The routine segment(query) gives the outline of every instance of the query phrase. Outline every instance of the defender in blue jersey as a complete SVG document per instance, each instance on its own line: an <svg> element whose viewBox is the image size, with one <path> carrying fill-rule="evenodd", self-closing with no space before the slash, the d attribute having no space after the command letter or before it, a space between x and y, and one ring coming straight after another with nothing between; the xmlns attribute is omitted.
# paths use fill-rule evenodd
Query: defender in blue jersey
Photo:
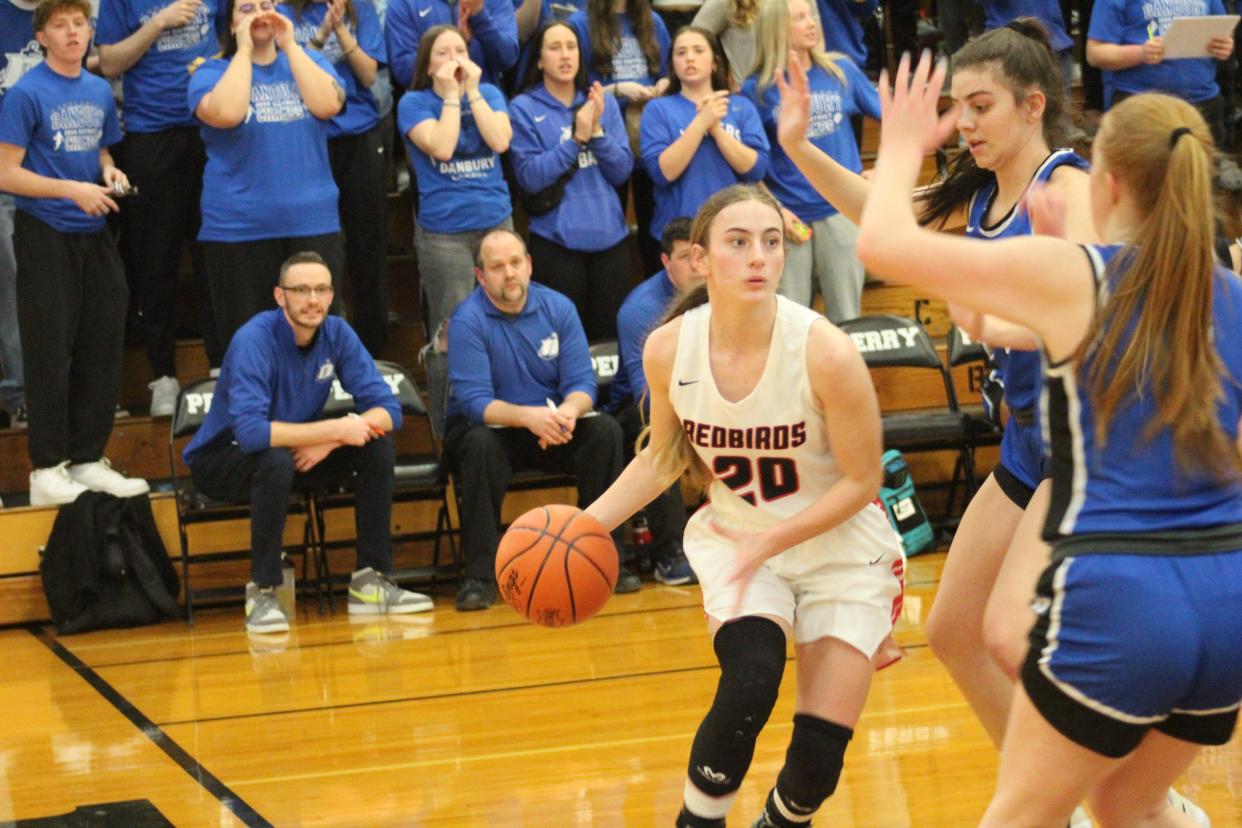
<svg viewBox="0 0 1242 828"><path fill-rule="evenodd" d="M1054 549L1031 606L1037 616L1004 740L997 792L981 824L1063 826L1082 797L1088 797L1101 825L1208 825L1206 817L1175 813L1167 786L1191 764L1202 746L1228 743L1235 727L1242 695L1242 460L1238 438L1242 407L1242 345L1235 336L1242 313L1242 283L1214 263L1211 222L1213 144L1209 128L1192 105L1168 96L1143 94L1127 100L1106 115L1096 141L1091 182L1093 221L1108 244L1080 246L1057 238L1030 236L985 244L919 228L909 204L925 147L944 134L936 109L945 70L925 58L911 80L904 60L885 111L878 172L861 224L859 250L865 265L883 277L919 286L972 310L1026 326L1038 337L1048 369L1043 398L1044 427L1052 452L1052 493L1044 534ZM1028 202L1037 214L1064 212L1058 198L1041 191Z"/></svg>
<svg viewBox="0 0 1242 828"><path fill-rule="evenodd" d="M1057 64L1038 25L1021 20L977 38L954 55L953 97L957 103L955 126L967 149L952 162L944 178L920 194L920 221L934 226L959 217L974 202L978 211L976 224L993 233L1034 230L1023 203L1036 178L1065 197L1070 215L1065 223L1078 241L1094 241L1089 210L1088 178L1072 155L1052 152L1064 139L1064 92ZM1046 483L1034 494L1040 480L1041 450L1034 432L1011 420L1006 429L1007 458L974 494L954 536L938 594L927 621L928 640L997 746L1003 738L1015 680L1026 649L1025 636L1032 618L1026 606L1048 551L1038 535L1049 489ZM775 76L782 95L778 134L782 148L816 190L827 198L841 213L857 223L872 185L814 146L805 136L810 116L810 89L800 68L791 66L790 80ZM959 314L974 338L1002 346L1033 348L1036 340L1017 326ZM1020 363L1005 377L1017 389L1034 388L1038 375L1030 372L1031 362Z"/></svg>

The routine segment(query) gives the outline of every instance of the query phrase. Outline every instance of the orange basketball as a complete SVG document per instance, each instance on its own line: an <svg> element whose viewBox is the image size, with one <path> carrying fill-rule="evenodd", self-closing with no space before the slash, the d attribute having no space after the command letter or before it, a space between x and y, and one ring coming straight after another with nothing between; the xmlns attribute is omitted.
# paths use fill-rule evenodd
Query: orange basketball
<svg viewBox="0 0 1242 828"><path fill-rule="evenodd" d="M619 563L617 551L610 535L595 518L572 506L556 504L532 509L514 521L499 543L495 571L500 593L517 612L533 622L550 627L568 626L587 620L600 610L612 594L618 577Z"/></svg>

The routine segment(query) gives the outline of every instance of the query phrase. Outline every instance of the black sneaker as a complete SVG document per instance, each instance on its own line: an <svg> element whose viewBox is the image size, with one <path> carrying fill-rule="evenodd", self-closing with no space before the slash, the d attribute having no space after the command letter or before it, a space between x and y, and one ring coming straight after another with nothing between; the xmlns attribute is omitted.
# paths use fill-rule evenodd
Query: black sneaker
<svg viewBox="0 0 1242 828"><path fill-rule="evenodd" d="M497 587L494 582L471 578L465 578L458 592L455 603L456 611L463 612L487 609L495 603L498 597Z"/></svg>
<svg viewBox="0 0 1242 828"><path fill-rule="evenodd" d="M614 590L614 594L623 594L637 592L641 586L641 580L639 576L625 566L620 566L616 584Z"/></svg>

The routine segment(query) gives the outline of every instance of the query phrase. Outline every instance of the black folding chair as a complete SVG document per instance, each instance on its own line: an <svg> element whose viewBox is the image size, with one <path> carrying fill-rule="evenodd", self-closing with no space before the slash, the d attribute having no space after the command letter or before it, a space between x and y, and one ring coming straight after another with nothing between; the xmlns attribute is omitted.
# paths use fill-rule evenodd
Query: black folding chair
<svg viewBox="0 0 1242 828"><path fill-rule="evenodd" d="M974 462L974 438L968 418L960 409L951 374L942 361L930 337L922 325L912 319L891 315L864 316L839 325L853 339L869 369L907 368L936 372L944 392L944 405L919 410L884 413L882 418L884 446L908 453L928 452L948 449L958 452L950 485L944 518L946 522L953 513L958 487L964 484L968 495L973 495L978 486Z"/></svg>

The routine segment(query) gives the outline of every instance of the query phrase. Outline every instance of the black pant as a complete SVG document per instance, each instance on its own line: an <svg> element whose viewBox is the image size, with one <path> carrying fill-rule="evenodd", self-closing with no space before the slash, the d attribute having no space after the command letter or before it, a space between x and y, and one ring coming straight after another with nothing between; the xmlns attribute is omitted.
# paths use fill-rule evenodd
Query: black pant
<svg viewBox="0 0 1242 828"><path fill-rule="evenodd" d="M628 240L624 239L612 247L596 252L571 250L535 234L530 234L528 247L532 259L534 278L539 282L567 296L575 304L589 343L617 338L616 314L631 289L631 264Z"/></svg>
<svg viewBox="0 0 1242 828"><path fill-rule="evenodd" d="M661 558L680 551L687 520L687 512L679 480L645 507L652 536L651 550L655 558ZM627 460L633 457L635 442L644 427L637 403L629 403L617 413L617 418L623 432L624 453Z"/></svg>
<svg viewBox="0 0 1242 828"><path fill-rule="evenodd" d="M343 267L343 255L340 232L323 235L235 242L202 242L206 267L210 283L213 310L220 342L226 350L234 332L256 313L276 307L273 290L278 282L280 265L292 254L303 251L318 252L328 264L334 285L339 285ZM331 310L339 313L340 299L334 299Z"/></svg>
<svg viewBox="0 0 1242 828"><path fill-rule="evenodd" d="M111 434L120 381L128 296L124 271L117 247L107 230L83 234L62 233L20 209L14 219L14 243L17 266L17 305L29 421L28 450L34 468L47 468L68 460L75 463L99 461Z"/></svg>
<svg viewBox="0 0 1242 828"><path fill-rule="evenodd" d="M355 513L357 569L369 567L384 573L391 571L391 517L394 476L395 448L389 436L372 440L361 447L341 446L304 475L295 471L291 449L273 448L248 454L231 442L208 448L196 455L190 469L195 488L214 499L251 504L251 580L260 587L274 587L282 582L280 554L289 498L295 486L304 490L343 480L353 472L356 497Z"/></svg>
<svg viewBox="0 0 1242 828"><path fill-rule="evenodd" d="M137 306L137 322L154 376L175 376L176 291L179 259L183 243L189 243L197 289L198 319L210 365L220 365L224 349L217 337L201 247L197 240L200 223L200 198L206 155L197 127L182 127L154 133L126 133L123 142L126 174L139 193L121 202L125 245L128 252L129 278Z"/></svg>
<svg viewBox="0 0 1242 828"><path fill-rule="evenodd" d="M445 460L457 478L461 502L461 522L466 577L487 581L494 579L495 557L500 535L499 528L502 502L514 471L533 469L562 474L572 473L576 479L580 507L590 504L616 479L622 468L621 428L611 416L602 414L578 419L572 439L568 444L539 449L537 438L528 430L516 427L495 429L485 425L472 425L460 417L448 425L445 441ZM623 535L620 528L612 533L618 549L622 549Z"/></svg>
<svg viewBox="0 0 1242 828"><path fill-rule="evenodd" d="M368 132L358 135L333 138L328 145L330 166L339 191L339 210L344 239L345 263L352 325L373 359L381 358L386 342L388 318L388 288L386 274L387 231L386 157L383 152L383 135L385 124L381 122Z"/></svg>

